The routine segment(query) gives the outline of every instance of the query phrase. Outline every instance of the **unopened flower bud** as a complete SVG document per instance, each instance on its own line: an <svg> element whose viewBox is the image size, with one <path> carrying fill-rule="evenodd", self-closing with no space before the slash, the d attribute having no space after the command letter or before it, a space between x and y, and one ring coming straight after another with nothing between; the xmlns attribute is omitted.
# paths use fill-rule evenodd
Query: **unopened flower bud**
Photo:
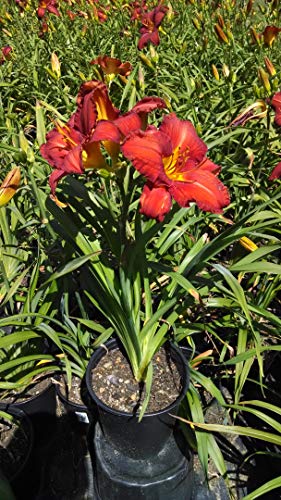
<svg viewBox="0 0 281 500"><path fill-rule="evenodd" d="M217 68L213 63L212 65L212 70L214 78L218 81L220 80L220 78Z"/></svg>
<svg viewBox="0 0 281 500"><path fill-rule="evenodd" d="M197 17L192 17L192 22L195 28L199 31L201 30L201 27L200 22Z"/></svg>
<svg viewBox="0 0 281 500"><path fill-rule="evenodd" d="M221 14L218 14L218 23L222 29L223 27L224 29L225 24L224 20Z"/></svg>
<svg viewBox="0 0 281 500"><path fill-rule="evenodd" d="M222 68L222 72L225 78L228 78L230 74L230 70L228 66L224 63L223 62Z"/></svg>
<svg viewBox="0 0 281 500"><path fill-rule="evenodd" d="M60 62L58 58L58 57L54 51L51 55L51 67L54 74L56 75L57 79L59 79L61 75L60 66L61 68Z"/></svg>
<svg viewBox="0 0 281 500"><path fill-rule="evenodd" d="M19 185L20 181L20 171L19 167L15 167L9 172L3 181L0 187L0 207L1 207L7 204L14 195Z"/></svg>
<svg viewBox="0 0 281 500"><path fill-rule="evenodd" d="M253 0L249 0L246 7L246 14L249 15L252 9L253 5Z"/></svg>
<svg viewBox="0 0 281 500"><path fill-rule="evenodd" d="M219 41L224 43L229 44L229 41L227 36L222 29L219 24L216 23L214 27L216 33L219 40Z"/></svg>
<svg viewBox="0 0 281 500"><path fill-rule="evenodd" d="M274 76L276 75L276 71L274 66L270 60L266 55L264 58L264 60L268 73L271 75L269 76Z"/></svg>
<svg viewBox="0 0 281 500"><path fill-rule="evenodd" d="M154 47L150 43L150 48L149 46L151 58L152 62L157 63L159 59L159 57Z"/></svg>
<svg viewBox="0 0 281 500"><path fill-rule="evenodd" d="M255 28L251 27L250 30L251 35L253 43L255 43L259 45L260 45L261 37L261 35L256 32Z"/></svg>
<svg viewBox="0 0 281 500"><path fill-rule="evenodd" d="M267 72L265 71L261 68L259 68L258 71L259 77L265 89L269 92L271 91L271 87L268 76Z"/></svg>
<svg viewBox="0 0 281 500"><path fill-rule="evenodd" d="M154 69L154 65L153 65L151 60L141 52L140 51L139 56L146 66L151 67L149 68Z"/></svg>
<svg viewBox="0 0 281 500"><path fill-rule="evenodd" d="M140 64L138 71L138 79L140 88L143 90L145 89L145 86L144 73L141 65Z"/></svg>

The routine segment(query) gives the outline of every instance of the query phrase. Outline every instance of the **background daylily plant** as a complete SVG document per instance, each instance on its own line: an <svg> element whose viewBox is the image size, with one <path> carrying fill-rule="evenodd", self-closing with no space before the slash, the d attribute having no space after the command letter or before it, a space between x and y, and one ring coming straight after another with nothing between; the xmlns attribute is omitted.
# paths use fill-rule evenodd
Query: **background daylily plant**
<svg viewBox="0 0 281 500"><path fill-rule="evenodd" d="M123 114L111 103L106 85L100 81L92 80L82 84L77 99L77 108L66 124L57 121L55 128L47 134L47 140L40 149L42 155L54 169L49 179L53 199L61 206L56 196L57 182L69 174L84 174L88 171L96 175L100 192L98 208L95 213L97 230L89 248L85 253L89 257L93 279L92 284L95 305L110 322L126 351L136 380L140 382L147 382L147 402L152 379L152 358L166 340L167 327L163 327L163 316L171 311L177 311L176 303L184 288L164 298L156 305L151 293L151 279L158 279L148 272L149 265L147 245L156 239L162 227L155 222L163 223L175 200L179 207L189 207L191 202L196 202L201 209L220 214L230 201L227 189L218 178L220 168L207 158L207 146L198 136L194 127L190 121L178 119L174 113L165 115L159 127L148 124L148 114L155 110L166 109L166 103L160 97L144 97L128 112ZM116 232L108 230L108 223L114 212ZM123 64L110 58L110 66L122 70ZM142 182L138 172L147 180L139 199L139 188ZM147 217L155 220L147 231ZM140 212L145 218L140 217L137 212L138 201L140 205ZM106 59L100 57L96 60L100 63ZM105 180L101 175L106 170ZM59 214L62 222L65 215ZM142 414L146 411L143 404ZM119 211L116 215L116 204ZM178 214L175 208L174 217Z"/></svg>

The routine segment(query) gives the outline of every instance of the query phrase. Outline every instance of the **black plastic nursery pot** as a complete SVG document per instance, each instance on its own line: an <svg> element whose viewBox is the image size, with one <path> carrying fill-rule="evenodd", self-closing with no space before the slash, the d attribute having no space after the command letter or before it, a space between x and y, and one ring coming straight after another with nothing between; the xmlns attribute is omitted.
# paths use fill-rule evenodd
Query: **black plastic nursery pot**
<svg viewBox="0 0 281 500"><path fill-rule="evenodd" d="M79 404L72 401L68 398L66 394L63 394L60 387L60 383L56 383L56 392L60 401L62 404L66 412L67 413L80 423L84 424L88 424L91 419L91 413L88 408L85 404ZM85 383L82 379L81 384ZM58 382L59 380L58 376L57 378ZM82 391L83 393L83 388Z"/></svg>
<svg viewBox="0 0 281 500"><path fill-rule="evenodd" d="M55 387L50 379L50 382L44 390L38 394L26 399L27 400L18 401L15 399L11 404L17 408L25 412L28 416L41 415L48 415L55 416L56 412L56 394Z"/></svg>
<svg viewBox="0 0 281 500"><path fill-rule="evenodd" d="M34 430L35 439L36 443L42 443L49 440L49 435L55 425L56 419L56 391L51 379L52 378L47 378L48 385L37 394L24 398L24 393L20 393L14 397L9 399L9 401L1 400L2 407L8 409L12 407L21 410L30 417Z"/></svg>
<svg viewBox="0 0 281 500"><path fill-rule="evenodd" d="M100 400L95 393L92 386L92 372L106 352L104 348L99 348L91 358L86 373L86 383L90 396L97 407L98 421L90 434L92 448L95 492L94 499L99 500L137 500L141 499L150 500L186 500L191 499L193 479L192 455L187 447L174 417L177 413L180 403L187 391L189 383L189 369L185 358L177 347L170 345L170 355L176 365L181 377L181 392L174 402L162 410L152 413L146 413L140 423L136 414L122 412L109 407ZM111 340L106 345L107 349L119 349L117 341Z"/></svg>
<svg viewBox="0 0 281 500"><path fill-rule="evenodd" d="M22 498L23 491L31 493L33 490L33 486L37 489L37 484L35 485L34 480L31 476L34 446L34 429L30 417L20 409L13 406L0 403L0 410L8 413L17 419L20 423L18 430L16 430L8 446L8 457L14 457L15 463L9 466L9 462L2 456L1 470L4 474L12 488L12 490L16 497L18 499ZM25 437L24 440L21 434L22 432Z"/></svg>

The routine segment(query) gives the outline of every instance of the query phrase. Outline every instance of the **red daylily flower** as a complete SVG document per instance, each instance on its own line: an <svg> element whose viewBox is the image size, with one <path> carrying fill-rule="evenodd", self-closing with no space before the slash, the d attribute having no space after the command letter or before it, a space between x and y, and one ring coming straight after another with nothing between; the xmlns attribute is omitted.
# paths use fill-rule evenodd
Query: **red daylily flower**
<svg viewBox="0 0 281 500"><path fill-rule="evenodd" d="M39 18L43 18L47 11L57 16L60 16L60 14L57 8L57 0L39 0L39 5L37 10L37 14Z"/></svg>
<svg viewBox="0 0 281 500"><path fill-rule="evenodd" d="M271 103L275 111L275 118L274 120L277 125L281 126L281 92L276 92L271 101Z"/></svg>
<svg viewBox="0 0 281 500"><path fill-rule="evenodd" d="M269 175L269 180L273 180L277 179L281 177L281 162L279 162L276 167L275 167L271 173L270 177Z"/></svg>
<svg viewBox="0 0 281 500"><path fill-rule="evenodd" d="M138 43L138 48L142 49L150 42L155 46L159 45L160 41L158 29L162 22L168 10L169 10L167 6L159 5L151 11L143 15L141 19L142 27L141 25L140 32L141 36Z"/></svg>
<svg viewBox="0 0 281 500"><path fill-rule="evenodd" d="M173 197L180 206L187 207L191 201L195 201L201 209L216 213L221 213L223 207L229 204L230 200L227 188L216 178L221 168L206 158L207 146L198 136L191 122L178 119L175 114L166 115L159 129L151 125L146 131L137 131L129 135L125 140L122 149L124 156L131 160L134 166L147 180L141 199L141 212L148 216L162 221L171 207Z"/></svg>
<svg viewBox="0 0 281 500"><path fill-rule="evenodd" d="M13 50L11 46L10 45L6 45L1 49L2 55L2 57L0 59L0 65L4 64L5 61L11 59L11 55L10 54L12 51Z"/></svg>
<svg viewBox="0 0 281 500"><path fill-rule="evenodd" d="M78 131L73 128L74 122L74 114L66 125L58 123L56 127L47 134L46 138L47 142L40 147L40 153L54 169L49 180L52 194L55 195L55 191L59 180L67 174L80 174L84 171L82 159L82 151L83 135Z"/></svg>
<svg viewBox="0 0 281 500"><path fill-rule="evenodd" d="M42 155L55 170L50 177L50 185L53 196L59 180L67 174L83 174L85 169L96 169L109 168L101 151L101 143L112 159L112 164L114 169L120 150L120 142L130 132L146 126L146 114L157 108L163 108L167 106L162 99L154 97L142 99L130 112L120 116L120 111L114 107L109 98L106 84L94 80L83 83L80 88L77 99L77 110L66 124L57 123L55 128L46 135L47 142L41 146L40 151Z"/></svg>
<svg viewBox="0 0 281 500"><path fill-rule="evenodd" d="M132 10L131 20L133 21L137 19L140 19L143 15L148 9L147 5L145 0L141 0L141 2L137 1L134 1L130 6L130 7Z"/></svg>
<svg viewBox="0 0 281 500"><path fill-rule="evenodd" d="M86 168L106 168L106 164L101 152L97 144L89 146L92 134L99 120L113 120L119 116L119 110L113 107L108 95L106 86L102 82L96 81L84 82L80 88L77 99L77 110L72 116L66 125L58 124L52 131L47 134L47 142L41 146L40 151L42 155L55 170L51 175L49 180L52 194L54 195L59 180L66 175L71 174L82 174Z"/></svg>
<svg viewBox="0 0 281 500"><path fill-rule="evenodd" d="M111 156L114 165L116 164L120 150L120 144L126 136L134 131L141 130L145 130L147 125L147 114L156 109L161 109L166 108L166 103L161 98L153 97L146 97L137 103L128 113L119 116L111 122L103 120L99 121L89 143L89 148L94 147L100 149L100 141Z"/></svg>
<svg viewBox="0 0 281 500"><path fill-rule="evenodd" d="M77 15L77 14L69 10L67 10L66 13L70 20L73 21Z"/></svg>
<svg viewBox="0 0 281 500"><path fill-rule="evenodd" d="M109 75L107 74L112 74L116 75L119 74L123 76L127 76L131 73L132 69L132 65L127 61L123 64L120 59L114 58L105 55L103 56L99 56L95 59L90 62L90 64L98 64L102 70L104 74Z"/></svg>

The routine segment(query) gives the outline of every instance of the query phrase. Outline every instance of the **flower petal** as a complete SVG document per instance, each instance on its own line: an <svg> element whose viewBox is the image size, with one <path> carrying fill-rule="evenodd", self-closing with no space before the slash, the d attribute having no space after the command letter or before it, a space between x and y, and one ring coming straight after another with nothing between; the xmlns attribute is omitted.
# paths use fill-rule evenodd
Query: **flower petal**
<svg viewBox="0 0 281 500"><path fill-rule="evenodd" d="M71 119L65 126L59 127L59 126L53 129L47 134L46 138L46 142L40 148L40 152L43 157L47 160L50 165L54 167L61 168L65 158L69 153L70 150L74 148L80 143L82 142L82 138L81 134L70 127Z"/></svg>
<svg viewBox="0 0 281 500"><path fill-rule="evenodd" d="M188 152L188 156L195 162L201 162L206 154L208 148L204 142L198 136L194 127L190 121L185 121L178 119L174 113L165 116L159 130L169 136L172 146L173 151L177 149L182 153L184 152Z"/></svg>
<svg viewBox="0 0 281 500"><path fill-rule="evenodd" d="M171 196L167 190L164 187L152 188L145 184L140 200L141 207L140 212L148 217L156 219L161 222L164 218L166 214L170 211L172 204Z"/></svg>
<svg viewBox="0 0 281 500"><path fill-rule="evenodd" d="M229 204L230 200L227 189L217 177L207 170L198 170L200 169L189 172L188 181L184 182L176 182L171 185L169 189L170 193L181 207L188 206L190 201L195 201L200 209L216 213L222 213L222 208Z"/></svg>
<svg viewBox="0 0 281 500"><path fill-rule="evenodd" d="M141 113L149 113L155 110L156 109L166 109L167 107L166 102L162 99L158 97L153 96L151 97L145 97L138 102L131 110L130 112Z"/></svg>
<svg viewBox="0 0 281 500"><path fill-rule="evenodd" d="M280 177L281 177L281 162L279 162L275 168L273 170L270 176L269 175L269 180L274 180Z"/></svg>
<svg viewBox="0 0 281 500"><path fill-rule="evenodd" d="M83 165L85 169L99 169L106 168L107 166L105 159L102 154L100 148L100 142L99 142L91 141L93 142L86 143L84 144L83 151Z"/></svg>
<svg viewBox="0 0 281 500"><path fill-rule="evenodd" d="M125 137L134 131L139 130L142 128L142 120L139 114L130 111L124 115L120 116L115 120L114 121L115 126L117 127L123 137Z"/></svg>
<svg viewBox="0 0 281 500"><path fill-rule="evenodd" d="M101 120L97 125L95 130L88 145L88 149L87 150L91 155L92 160L94 160L92 150L94 146L94 143L102 141L103 145L110 156L114 162L116 162L120 151L120 147L121 135L117 127L114 122L109 121L105 120ZM97 148L96 150L96 154L99 154ZM101 159L99 158L98 163Z"/></svg>
<svg viewBox="0 0 281 500"><path fill-rule="evenodd" d="M146 28L140 30L141 34L141 36L138 43L138 49L141 50L150 42L154 45L157 46L159 45L160 41L158 30L156 29L152 32L146 30Z"/></svg>
<svg viewBox="0 0 281 500"><path fill-rule="evenodd" d="M94 141L99 141L108 140L113 141L117 143L119 143L121 138L120 133L117 126L116 127L115 123L107 120L103 120L99 121L91 137L91 142Z"/></svg>
<svg viewBox="0 0 281 500"><path fill-rule="evenodd" d="M119 110L115 108L109 98L106 85L101 82L96 80L92 80L84 83L80 88L77 99L77 103L78 109L75 114L75 127L86 136L92 131L98 121L103 119L106 120L113 120L117 118L119 114Z"/></svg>
<svg viewBox="0 0 281 500"><path fill-rule="evenodd" d="M275 111L275 123L280 126L281 126L281 92L277 92L273 97L271 103Z"/></svg>
<svg viewBox="0 0 281 500"><path fill-rule="evenodd" d="M143 175L153 183L155 182L159 174L163 168L162 156L168 156L172 154L172 148L168 137L163 134L154 127L150 127L146 132L140 131L136 131L126 138L121 149L125 157L132 161L135 168Z"/></svg>
<svg viewBox="0 0 281 500"><path fill-rule="evenodd" d="M49 183L51 190L52 195L55 196L55 192L57 187L58 182L65 176L67 175L67 173L61 170L57 170L56 168L51 174L49 178Z"/></svg>
<svg viewBox="0 0 281 500"><path fill-rule="evenodd" d="M198 167L201 170L206 170L210 172L213 172L216 176L221 171L221 167L215 164L210 160L208 158L204 158L204 159L200 164Z"/></svg>

